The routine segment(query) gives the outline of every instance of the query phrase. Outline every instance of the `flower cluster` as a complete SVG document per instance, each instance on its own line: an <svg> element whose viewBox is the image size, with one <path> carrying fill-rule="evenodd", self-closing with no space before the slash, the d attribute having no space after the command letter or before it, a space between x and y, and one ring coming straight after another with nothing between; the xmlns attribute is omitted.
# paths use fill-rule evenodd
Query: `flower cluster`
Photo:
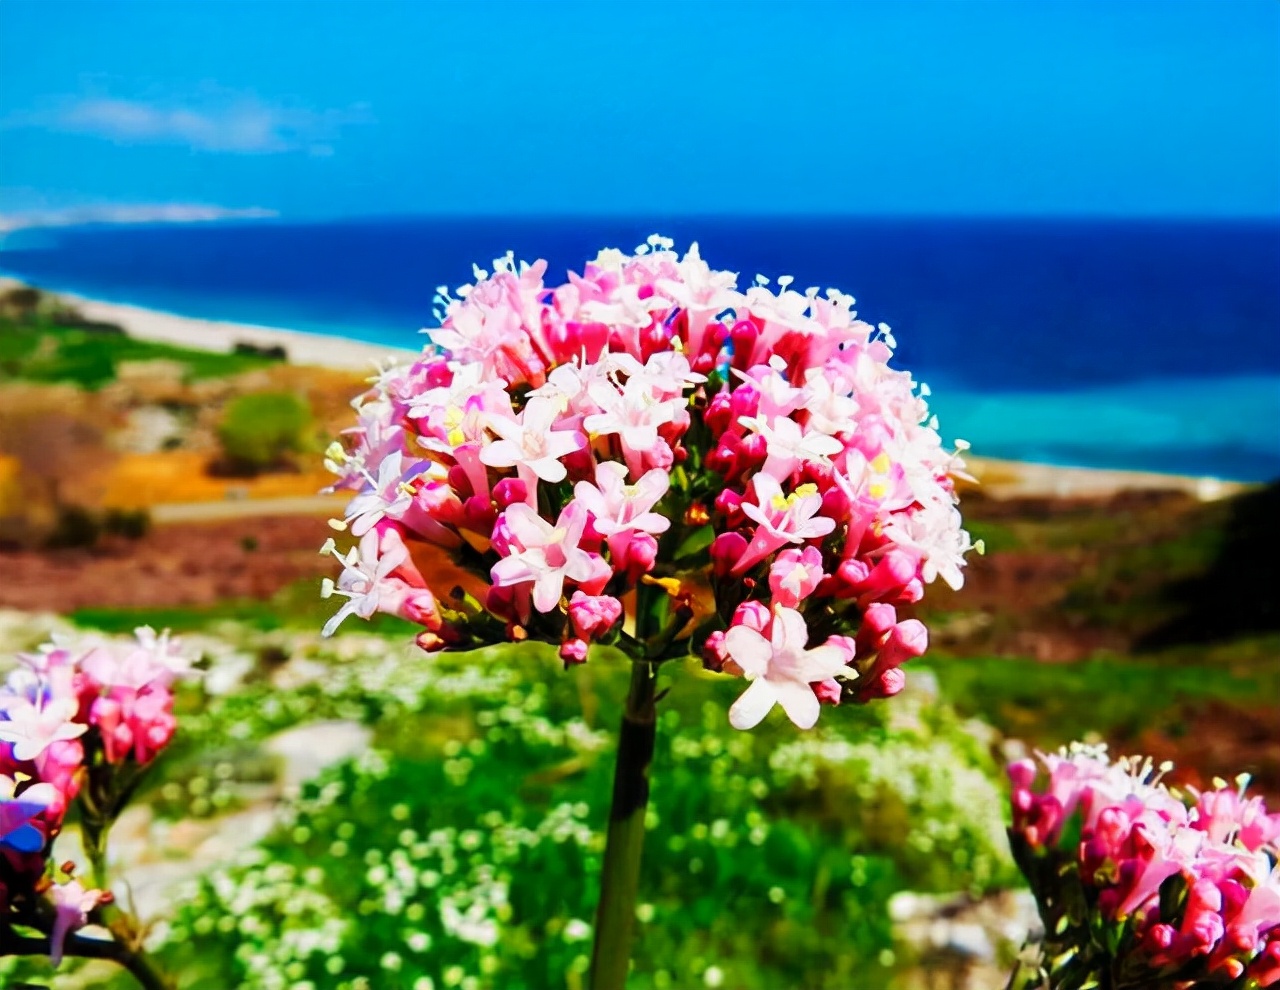
<svg viewBox="0 0 1280 990"><path fill-rule="evenodd" d="M927 647L925 626L902 613L938 575L957 588L970 540L962 528L952 479L964 465L945 451L926 403L927 389L889 365L894 342L888 330L856 320L852 298L834 290L797 292L784 277L774 292L763 277L741 292L735 274L709 268L694 245L682 258L656 236L629 255L608 249L558 287L544 284L545 262L517 265L510 255L453 294L442 287L432 342L413 365L388 367L356 402L359 420L348 443L331 446L327 465L340 477L334 488L356 492L337 527L359 540L346 550L325 544L343 570L323 591L347 599L325 629L327 635L348 615L394 614L424 627L418 643L428 651L531 638L557 643L566 664L584 661L591 642L613 643L637 659L664 660L700 651L706 665L753 682L730 712L735 727L754 727L776 703L801 727L815 724L820 703L888 697L903 687L901 665Z"/></svg>
<svg viewBox="0 0 1280 990"><path fill-rule="evenodd" d="M1219 780L1212 791L1191 790L1187 801L1160 783L1170 765L1154 768L1149 760L1109 760L1104 748L1076 746L1061 753L1015 762L1008 769L1013 785L1012 841L1015 857L1035 892L1048 933L1044 956L1059 963L1048 967L1051 988L1075 988L1104 973L1109 986L1220 987L1260 988L1280 984L1280 870L1276 866L1280 829L1280 814L1269 814L1261 797L1245 795L1246 776L1234 790Z"/></svg>
<svg viewBox="0 0 1280 990"><path fill-rule="evenodd" d="M175 730L172 685L192 667L170 638L143 627L130 644L54 641L33 654L19 655L19 663L0 687L0 932L20 923L49 933L52 959L58 962L67 933L87 923L89 913L110 898L106 891L85 889L66 866L57 867L51 859L51 849L71 802L79 800L82 829L87 837L106 829L136 782L137 774L168 744Z"/></svg>

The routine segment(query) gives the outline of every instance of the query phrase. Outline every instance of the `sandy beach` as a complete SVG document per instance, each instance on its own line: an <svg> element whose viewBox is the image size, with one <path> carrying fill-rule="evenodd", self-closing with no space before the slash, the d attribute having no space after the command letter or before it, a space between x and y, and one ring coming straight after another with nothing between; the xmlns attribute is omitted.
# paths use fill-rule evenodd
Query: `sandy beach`
<svg viewBox="0 0 1280 990"><path fill-rule="evenodd" d="M87 319L119 325L132 338L216 352L231 352L238 342L261 347L284 346L290 364L340 369L364 370L389 358L398 360L413 359L417 351L336 337L280 328L201 319L124 304L96 300L58 291L57 296L73 306ZM14 280L0 279L0 290L22 284Z"/></svg>

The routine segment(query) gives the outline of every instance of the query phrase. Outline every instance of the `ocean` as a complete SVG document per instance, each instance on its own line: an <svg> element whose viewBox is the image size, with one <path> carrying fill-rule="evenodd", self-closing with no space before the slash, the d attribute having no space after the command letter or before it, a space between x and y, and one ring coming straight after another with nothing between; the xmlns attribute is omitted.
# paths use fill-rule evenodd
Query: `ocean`
<svg viewBox="0 0 1280 990"><path fill-rule="evenodd" d="M1280 477L1280 222L909 219L466 219L398 218L300 224L274 221L31 229L8 234L0 243L0 271L44 287L205 318L276 326L411 347L423 342L417 331L430 323L435 286L470 281L473 261L484 267L511 248L520 259L548 258L552 276L580 265L603 246L630 248L655 231L674 238L679 249L696 239L710 264L740 272L743 286L756 274L795 276L797 286L835 286L856 296L861 317L893 326L900 364L930 385L945 436L965 438L982 455L1062 464L1141 469L1260 482Z"/></svg>

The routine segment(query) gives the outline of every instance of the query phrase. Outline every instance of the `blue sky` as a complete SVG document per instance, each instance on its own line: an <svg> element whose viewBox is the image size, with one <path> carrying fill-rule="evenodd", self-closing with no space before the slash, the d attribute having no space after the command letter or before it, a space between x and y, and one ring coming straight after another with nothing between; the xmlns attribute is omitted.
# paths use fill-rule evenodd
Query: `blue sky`
<svg viewBox="0 0 1280 990"><path fill-rule="evenodd" d="M0 0L0 213L80 209L263 210L297 218L396 213L878 213L1182 215L1280 215L1280 2L1216 0L929 2L535 2L106 2Z"/></svg>

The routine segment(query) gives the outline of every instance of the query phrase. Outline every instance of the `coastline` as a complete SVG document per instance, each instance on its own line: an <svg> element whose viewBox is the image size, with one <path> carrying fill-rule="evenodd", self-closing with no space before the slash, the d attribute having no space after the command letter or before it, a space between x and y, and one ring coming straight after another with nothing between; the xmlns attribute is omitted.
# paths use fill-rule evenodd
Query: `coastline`
<svg viewBox="0 0 1280 990"><path fill-rule="evenodd" d="M238 342L261 347L284 347L288 364L306 367L366 371L391 359L399 361L415 359L416 351L329 335L283 328L191 317L129 304L102 301L66 292L55 292L57 296L72 305L87 319L118 325L132 338L201 350L224 353L232 351ZM1180 492L1205 502L1241 493L1252 485L1208 476L1160 473L1151 471L1075 466L984 457L976 454L964 457L980 491L999 500L1018 498L1064 498L1103 499L1125 490ZM0 277L0 291L26 284L14 278Z"/></svg>
<svg viewBox="0 0 1280 990"><path fill-rule="evenodd" d="M282 328L197 318L128 304L107 302L59 291L52 294L70 304L87 319L119 325L127 335L136 339L220 353L230 353L238 342L261 347L284 347L289 364L345 370L367 370L392 358L398 361L415 359L417 351L349 339L341 337ZM0 291L25 284L17 279L0 278Z"/></svg>

